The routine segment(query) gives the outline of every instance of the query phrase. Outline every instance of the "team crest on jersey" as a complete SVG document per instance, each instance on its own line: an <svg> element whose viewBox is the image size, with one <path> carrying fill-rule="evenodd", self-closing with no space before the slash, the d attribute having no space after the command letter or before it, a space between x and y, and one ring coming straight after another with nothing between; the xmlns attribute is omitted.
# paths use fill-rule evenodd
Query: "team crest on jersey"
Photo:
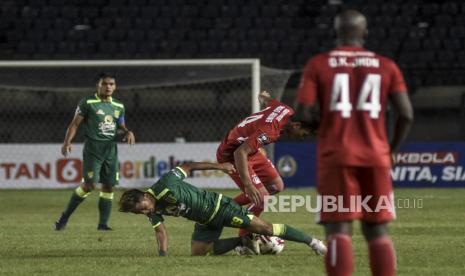
<svg viewBox="0 0 465 276"><path fill-rule="evenodd" d="M113 117L111 115L107 115L106 117L105 115L104 121L105 119L105 124L112 124L113 122Z"/></svg>
<svg viewBox="0 0 465 276"><path fill-rule="evenodd" d="M117 118L119 118L120 114L120 111L119 110L115 110L114 112L114 116Z"/></svg>
<svg viewBox="0 0 465 276"><path fill-rule="evenodd" d="M88 178L92 178L94 174L93 171L89 171L87 174Z"/></svg>
<svg viewBox="0 0 465 276"><path fill-rule="evenodd" d="M104 111L100 109L95 113L98 115L105 115Z"/></svg>
<svg viewBox="0 0 465 276"><path fill-rule="evenodd" d="M264 134L260 134L257 138L257 140L260 144L264 144L268 142L269 140L269 138L265 135L267 134L262 133Z"/></svg>

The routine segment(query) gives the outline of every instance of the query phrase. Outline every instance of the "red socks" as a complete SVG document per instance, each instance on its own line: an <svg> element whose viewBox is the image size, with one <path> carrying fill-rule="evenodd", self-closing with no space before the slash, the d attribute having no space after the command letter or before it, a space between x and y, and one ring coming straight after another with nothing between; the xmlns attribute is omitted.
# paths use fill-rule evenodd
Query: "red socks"
<svg viewBox="0 0 465 276"><path fill-rule="evenodd" d="M351 239L348 235L342 234L334 234L329 236L328 241L328 252L325 258L326 271L328 276L348 276L352 275L353 269L353 257ZM370 264L372 275L379 276L395 276L396 260L394 247L392 241L389 236L383 236L368 242Z"/></svg>
<svg viewBox="0 0 465 276"><path fill-rule="evenodd" d="M351 238L350 236L343 234L334 234L329 236L327 241L328 251L325 257L325 262L327 274L329 276L351 276L353 269L353 258Z"/></svg>
<svg viewBox="0 0 465 276"><path fill-rule="evenodd" d="M380 276L391 276L395 275L396 265L396 259L394 247L392 241L389 236L383 236L376 239L372 240L368 243L370 264L371 270L373 275Z"/></svg>

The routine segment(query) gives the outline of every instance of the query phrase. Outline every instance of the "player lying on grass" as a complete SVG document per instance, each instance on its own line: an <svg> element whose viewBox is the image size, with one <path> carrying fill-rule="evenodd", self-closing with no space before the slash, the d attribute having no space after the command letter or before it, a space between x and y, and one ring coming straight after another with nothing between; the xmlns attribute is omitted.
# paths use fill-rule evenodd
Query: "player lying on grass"
<svg viewBox="0 0 465 276"><path fill-rule="evenodd" d="M248 237L236 237L219 240L223 227L229 227L245 229L253 233L271 236L277 236L287 240L303 243L307 245L320 255L325 255L326 247L320 240L313 238L286 224L271 224L249 213L230 198L218 193L202 190L182 180L189 175L192 170L202 170L215 169L230 173L234 171L233 164L226 163L190 162L182 165L165 174L145 192L135 189L124 192L120 200L120 211L147 215L154 228L159 250L159 255L163 256L167 253L168 245L167 231L163 223L163 215L174 216L181 216L196 222L192 236L191 249L191 255L223 254L233 249L237 246L247 246L254 254L259 254L258 243Z"/></svg>

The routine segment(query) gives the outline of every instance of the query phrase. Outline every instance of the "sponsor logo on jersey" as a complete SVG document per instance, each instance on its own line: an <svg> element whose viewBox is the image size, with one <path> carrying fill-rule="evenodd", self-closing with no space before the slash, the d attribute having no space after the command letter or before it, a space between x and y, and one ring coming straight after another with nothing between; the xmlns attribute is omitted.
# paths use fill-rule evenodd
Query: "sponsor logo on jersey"
<svg viewBox="0 0 465 276"><path fill-rule="evenodd" d="M252 177L252 182L255 184L260 184L261 182L260 178L256 175L252 175L251 179Z"/></svg>
<svg viewBox="0 0 465 276"><path fill-rule="evenodd" d="M264 134L260 134L257 138L257 140L260 144L264 144L268 142L269 140L269 138L265 135L267 134L262 133Z"/></svg>
<svg viewBox="0 0 465 276"><path fill-rule="evenodd" d="M100 122L99 125L99 129L103 135L112 136L115 134L116 124L114 121L112 116L110 115L106 115L104 118L104 122Z"/></svg>
<svg viewBox="0 0 465 276"><path fill-rule="evenodd" d="M104 111L100 109L95 113L98 115L105 115Z"/></svg>

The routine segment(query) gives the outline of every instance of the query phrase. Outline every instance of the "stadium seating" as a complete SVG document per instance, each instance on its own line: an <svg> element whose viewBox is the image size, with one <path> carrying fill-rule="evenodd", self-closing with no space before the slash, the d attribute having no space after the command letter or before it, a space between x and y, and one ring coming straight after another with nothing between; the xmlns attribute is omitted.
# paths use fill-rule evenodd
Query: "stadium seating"
<svg viewBox="0 0 465 276"><path fill-rule="evenodd" d="M332 19L344 6L330 4L326 1L239 1L195 1L181 0L173 1L131 0L63 1L53 0L39 1L27 0L15 1L3 1L1 6L0 29L5 30L0 39L0 59L35 59L38 54L46 59L55 58L80 59L86 57L117 58L121 56L130 56L136 53L142 58L175 58L179 55L195 58L208 57L214 55L199 46L202 41L211 40L219 47L213 47L217 57L267 56L270 50L262 40L277 40L283 47L272 47L278 54L272 59L265 58L265 65L280 68L300 68L311 54L330 48L333 44ZM462 50L462 40L465 36L465 29L462 24L465 19L465 6L459 0L443 1L396 0L387 2L381 1L354 0L345 6L358 8L368 15L372 28L369 45L371 49L396 58L404 57L424 51ZM142 46L147 42L156 44L159 51L153 53L153 47ZM111 45L108 50L99 46L103 41ZM412 67L428 65L423 62ZM312 48L302 47L313 43ZM406 70L411 65L404 63ZM79 44L83 40L90 44ZM423 82L427 76L422 76Z"/></svg>

